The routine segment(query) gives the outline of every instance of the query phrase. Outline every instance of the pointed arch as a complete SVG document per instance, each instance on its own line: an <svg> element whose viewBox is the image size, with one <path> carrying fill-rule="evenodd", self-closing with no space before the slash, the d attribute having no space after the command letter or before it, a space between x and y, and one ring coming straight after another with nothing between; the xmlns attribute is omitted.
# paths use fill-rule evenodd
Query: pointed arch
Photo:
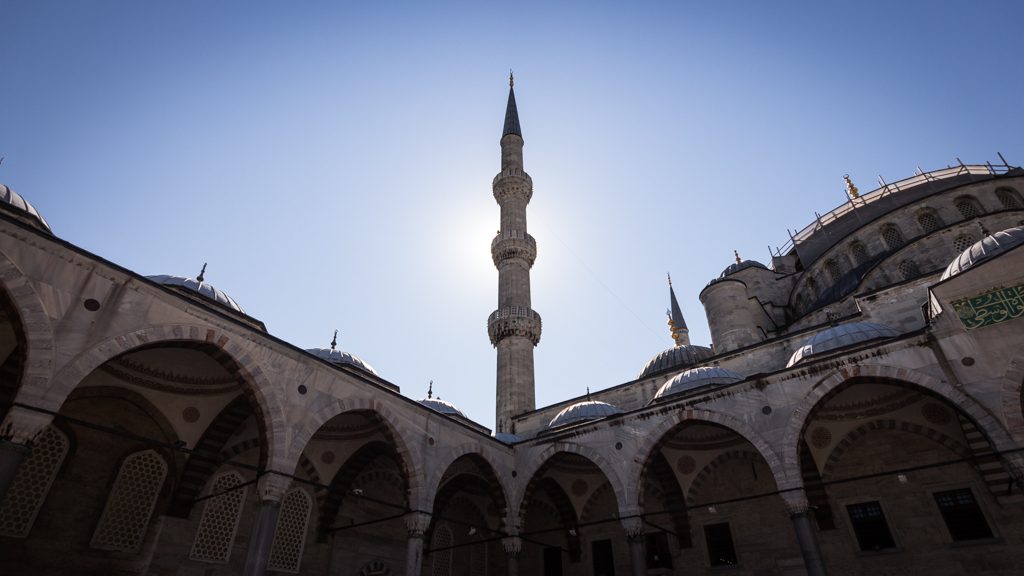
<svg viewBox="0 0 1024 576"><path fill-rule="evenodd" d="M22 364L20 381L16 383L17 391L11 398L17 397L22 402L34 405L39 403L53 375L54 363L54 336L52 326L44 305L34 287L32 282L4 253L0 251L0 287L11 306L12 320L15 324L16 337L23 340L25 347ZM1 407L0 419L6 411L6 407Z"/></svg>
<svg viewBox="0 0 1024 576"><path fill-rule="evenodd" d="M915 434L932 441L946 448L961 458L967 458L971 456L970 451L962 443L942 432L920 424L892 419L878 419L864 423L847 433L831 450L821 471L822 479L828 479L834 471L836 465L844 453L858 440L870 432L878 430L895 430Z"/></svg>
<svg viewBox="0 0 1024 576"><path fill-rule="evenodd" d="M556 442L549 445L537 455L530 457L530 463L523 476L529 479L519 492L513 493L513 501L518 503L514 516L516 523L516 528L522 526L525 517L526 507L538 483L559 454L564 453L580 456L590 461L603 475L609 484L615 496L616 506L620 516L625 515L627 510L632 512L633 508L629 507L629 494L616 468L599 453L588 447L566 442Z"/></svg>
<svg viewBox="0 0 1024 576"><path fill-rule="evenodd" d="M471 442L458 445L450 449L444 454L433 460L432 468L424 484L425 488L422 493L423 501L418 503L419 509L430 510L436 496L436 492L445 476L457 462L468 457L474 457L478 458L482 470L486 470L488 482L495 485L491 488L496 491L495 497L500 493L500 501L509 504L509 491L502 478L496 473L497 468L487 456L485 451L478 442ZM433 487L434 493L429 492Z"/></svg>
<svg viewBox="0 0 1024 576"><path fill-rule="evenodd" d="M738 460L753 462L759 458L758 454L750 450L739 449L737 450L729 450L718 455L706 464L698 473L690 484L686 493L686 505L693 507L697 502L696 498L704 484L713 474L716 469L727 462Z"/></svg>
<svg viewBox="0 0 1024 576"><path fill-rule="evenodd" d="M339 469L333 477L325 495L321 502L317 527L318 540L324 541L333 524L345 497L353 492L353 487L357 479L371 462L382 456L390 457L396 460L398 466L402 466L400 455L390 443L378 440L373 440L364 444L351 455ZM402 489L408 500L402 504L405 510L409 509L408 496L408 477L402 477L405 484ZM395 513L399 512L398 506L396 502Z"/></svg>
<svg viewBox="0 0 1024 576"><path fill-rule="evenodd" d="M471 491L475 488L484 491L491 499L497 508L498 532L504 531L508 508L508 502L502 486L489 461L477 452L469 452L454 459L445 470L439 479L439 488L434 498L430 509L433 515L430 526L426 534L426 541L431 541L432 530L438 525L438 516L443 513L450 501L468 487Z"/></svg>

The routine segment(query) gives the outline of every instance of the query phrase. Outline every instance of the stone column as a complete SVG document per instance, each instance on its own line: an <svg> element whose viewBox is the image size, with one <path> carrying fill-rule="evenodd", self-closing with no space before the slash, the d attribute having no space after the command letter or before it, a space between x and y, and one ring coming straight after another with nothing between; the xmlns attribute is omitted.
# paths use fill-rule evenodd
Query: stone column
<svg viewBox="0 0 1024 576"><path fill-rule="evenodd" d="M247 556L243 572L243 576L265 576L282 499L286 490L290 484L291 479L284 475L270 471L263 474L257 482L259 500L248 548Z"/></svg>
<svg viewBox="0 0 1024 576"><path fill-rule="evenodd" d="M507 576L518 576L518 557L522 549L522 540L517 536L509 536L502 539L502 544L507 557Z"/></svg>
<svg viewBox="0 0 1024 576"><path fill-rule="evenodd" d="M644 524L641 516L633 516L622 520L622 524L626 532L629 545L633 576L647 576L645 545L644 538Z"/></svg>
<svg viewBox="0 0 1024 576"><path fill-rule="evenodd" d="M13 482L20 466L30 453L33 440L48 426L54 417L50 414L26 409L20 406L12 406L0 426L0 502L2 502L8 489Z"/></svg>
<svg viewBox="0 0 1024 576"><path fill-rule="evenodd" d="M781 493L792 521L808 576L827 576L815 529L810 518L811 511L804 490L800 489Z"/></svg>
<svg viewBox="0 0 1024 576"><path fill-rule="evenodd" d="M408 534L408 538L406 564L406 576L420 576L422 568L424 540L424 536L430 525L431 519L431 515L423 512L411 512L404 517Z"/></svg>

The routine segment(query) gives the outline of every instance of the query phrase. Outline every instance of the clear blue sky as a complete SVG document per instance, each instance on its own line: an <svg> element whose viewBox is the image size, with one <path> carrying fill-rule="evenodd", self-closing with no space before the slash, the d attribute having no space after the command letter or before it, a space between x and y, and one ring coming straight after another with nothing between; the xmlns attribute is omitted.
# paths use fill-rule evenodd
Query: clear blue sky
<svg viewBox="0 0 1024 576"><path fill-rule="evenodd" d="M1011 163L1024 164L1020 25L1024 4L987 2L664 2L458 2L64 2L0 0L0 180L21 193L46 216L58 236L142 274L194 275L208 261L207 281L226 291L276 336L302 347L326 346L339 327L341 347L362 357L412 398L424 397L427 382L483 425L493 426L495 355L486 335L486 318L495 306L497 277L488 248L499 218L489 185L497 169L509 67L515 68L527 168L536 183L528 221L540 248L533 274L534 307L544 318L544 335L535 355L539 406L631 380L651 356L672 344L664 320L670 270L695 343L710 342L698 293L732 261L732 251L767 263L769 247L845 200L841 175L848 172L865 193L881 175L891 181L956 162L981 163L1002 152Z"/></svg>

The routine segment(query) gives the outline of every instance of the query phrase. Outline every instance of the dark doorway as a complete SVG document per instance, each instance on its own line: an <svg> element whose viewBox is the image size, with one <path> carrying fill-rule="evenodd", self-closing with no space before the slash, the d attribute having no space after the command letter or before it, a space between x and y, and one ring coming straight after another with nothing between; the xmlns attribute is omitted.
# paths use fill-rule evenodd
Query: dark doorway
<svg viewBox="0 0 1024 576"><path fill-rule="evenodd" d="M615 576L614 562L614 558L611 541L609 539L592 542L593 576Z"/></svg>
<svg viewBox="0 0 1024 576"><path fill-rule="evenodd" d="M546 547L543 551L543 576L563 576L562 551L559 547Z"/></svg>

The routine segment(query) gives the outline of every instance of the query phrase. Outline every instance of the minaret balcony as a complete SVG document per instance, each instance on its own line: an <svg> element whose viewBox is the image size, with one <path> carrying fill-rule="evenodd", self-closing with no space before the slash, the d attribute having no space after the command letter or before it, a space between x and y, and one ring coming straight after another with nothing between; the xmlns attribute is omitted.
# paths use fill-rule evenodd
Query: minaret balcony
<svg viewBox="0 0 1024 576"><path fill-rule="evenodd" d="M488 317L488 332L492 345L497 346L498 342L509 336L520 336L528 338L534 345L538 345L541 336L542 324L540 315L529 307L513 306L506 306L495 311Z"/></svg>
<svg viewBox="0 0 1024 576"><path fill-rule="evenodd" d="M524 198L528 201L532 197L533 189L533 184L532 179L525 171L520 168L506 168L496 175L492 182L492 190L495 198L500 204L506 197L519 197Z"/></svg>
<svg viewBox="0 0 1024 576"><path fill-rule="evenodd" d="M514 259L523 259L531 268L536 258L537 250L535 239L527 233L515 230L508 230L500 233L493 238L491 245L492 258L496 267L505 260Z"/></svg>

